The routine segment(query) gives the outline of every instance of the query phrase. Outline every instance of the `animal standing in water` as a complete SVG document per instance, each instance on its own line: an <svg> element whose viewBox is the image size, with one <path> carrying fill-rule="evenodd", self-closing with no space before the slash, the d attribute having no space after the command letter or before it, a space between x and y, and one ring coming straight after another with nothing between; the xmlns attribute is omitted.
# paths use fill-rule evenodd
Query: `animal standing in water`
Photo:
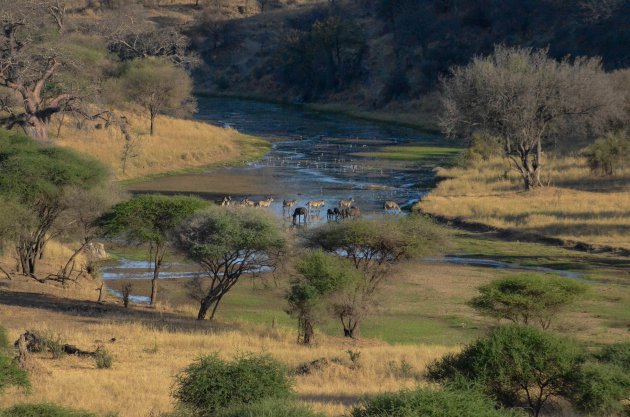
<svg viewBox="0 0 630 417"><path fill-rule="evenodd" d="M303 207L298 207L294 210L293 217L293 225L300 224L301 224L301 218L302 218L305 225L306 225L307 221L308 212L307 208ZM296 220L297 218L297 222L296 224Z"/></svg>
<svg viewBox="0 0 630 417"><path fill-rule="evenodd" d="M283 215L290 213L290 209L296 204L296 200L283 200Z"/></svg>
<svg viewBox="0 0 630 417"><path fill-rule="evenodd" d="M270 207L271 202L275 200L270 196L266 199L258 202L257 202L256 206L259 207L266 208Z"/></svg>
<svg viewBox="0 0 630 417"><path fill-rule="evenodd" d="M401 209L399 205L394 201L385 201L384 204L384 209L386 212L390 212L392 211L398 214L401 212Z"/></svg>

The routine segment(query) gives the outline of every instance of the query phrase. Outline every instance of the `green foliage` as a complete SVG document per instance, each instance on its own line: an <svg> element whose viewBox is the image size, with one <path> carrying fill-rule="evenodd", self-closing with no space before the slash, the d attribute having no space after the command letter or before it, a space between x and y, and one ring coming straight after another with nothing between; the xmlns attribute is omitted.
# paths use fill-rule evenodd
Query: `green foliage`
<svg viewBox="0 0 630 417"><path fill-rule="evenodd" d="M230 408L217 414L217 417L324 417L324 414L315 412L305 405L299 404L291 400L273 398L249 404L239 405Z"/></svg>
<svg viewBox="0 0 630 417"><path fill-rule="evenodd" d="M21 203L25 206L37 209L47 207L55 207L61 204L64 191L68 187L87 189L100 185L107 178L108 173L104 166L92 158L78 154L68 149L41 145L21 134L11 134L0 129L0 167L2 174L0 178L0 189L4 198L11 198Z"/></svg>
<svg viewBox="0 0 630 417"><path fill-rule="evenodd" d="M476 132L472 135L468 148L460 157L459 163L464 167L473 164L490 160L492 158L503 154L503 150L500 141L494 137Z"/></svg>
<svg viewBox="0 0 630 417"><path fill-rule="evenodd" d="M594 172L598 172L603 175L612 175L617 171L625 167L630 157L630 135L624 132L619 132L615 133L611 133L604 137L599 138L591 145L586 148L582 153L587 160L590 169Z"/></svg>
<svg viewBox="0 0 630 417"><path fill-rule="evenodd" d="M536 321L544 330L549 327L553 318L564 308L572 303L586 292L586 285L564 278L529 274L522 274L494 281L479 288L481 295L474 298L468 304L481 313L497 319L505 319L516 323L531 324Z"/></svg>
<svg viewBox="0 0 630 417"><path fill-rule="evenodd" d="M2 411L0 411L0 417L97 417L97 415L89 412L73 410L55 405L51 404L21 404Z"/></svg>
<svg viewBox="0 0 630 417"><path fill-rule="evenodd" d="M481 384L489 394L494 395L503 405L512 406L518 404L519 399L526 397L529 406L537 416L546 399L556 397L566 397L568 389L579 371L585 356L583 350L572 341L565 338L561 338L529 326L510 325L498 328L487 337L480 339L463 349L461 353L448 355L429 365L427 375L430 380L441 382L452 382L462 379ZM527 393L540 392L541 396L535 395L527 396Z"/></svg>
<svg viewBox="0 0 630 417"><path fill-rule="evenodd" d="M116 205L101 220L102 227L107 235L112 236L126 235L130 242L163 244L169 239L169 234L186 218L190 216L195 212L207 206L206 202L196 197L182 196L142 195Z"/></svg>
<svg viewBox="0 0 630 417"><path fill-rule="evenodd" d="M630 373L630 342L625 343L620 343L608 345L594 356L601 362L618 366Z"/></svg>
<svg viewBox="0 0 630 417"><path fill-rule="evenodd" d="M597 363L586 363L574 376L570 389L567 393L573 403L579 410L596 415L613 415L624 410L623 400L630 398L630 377L627 371L616 365Z"/></svg>
<svg viewBox="0 0 630 417"><path fill-rule="evenodd" d="M21 369L14 363L13 359L4 353L0 353L0 393L10 386L16 386L27 390L30 388L30 384L27 373Z"/></svg>
<svg viewBox="0 0 630 417"><path fill-rule="evenodd" d="M6 353L10 351L11 349L11 345L6 329L0 326L0 353Z"/></svg>
<svg viewBox="0 0 630 417"><path fill-rule="evenodd" d="M312 335L314 325L322 320L331 307L331 302L337 292L352 286L361 279L361 274L347 261L336 256L319 251L315 251L305 255L295 267L301 276L293 282L287 296L289 306L288 313L298 318L302 333L300 337L304 343L309 343Z"/></svg>
<svg viewBox="0 0 630 417"><path fill-rule="evenodd" d="M220 410L228 407L254 403L271 398L288 398L291 394L291 383L287 376L287 371L283 365L271 357L266 355L257 356L253 355L239 357L232 362L225 362L214 355L199 358L177 376L174 392L174 396L182 406L191 410L195 416L204 417L214 416Z"/></svg>
<svg viewBox="0 0 630 417"><path fill-rule="evenodd" d="M396 393L386 393L365 400L358 406L354 407L351 413L351 417L482 417L510 417L523 416L522 412L501 409L497 409L493 401L478 391L471 389L459 389L447 388L440 391L428 388L421 388L411 391L403 391Z"/></svg>
<svg viewBox="0 0 630 417"><path fill-rule="evenodd" d="M113 358L112 354L102 347L99 347L96 351L94 356L96 365L98 369L108 369L112 367L113 363Z"/></svg>

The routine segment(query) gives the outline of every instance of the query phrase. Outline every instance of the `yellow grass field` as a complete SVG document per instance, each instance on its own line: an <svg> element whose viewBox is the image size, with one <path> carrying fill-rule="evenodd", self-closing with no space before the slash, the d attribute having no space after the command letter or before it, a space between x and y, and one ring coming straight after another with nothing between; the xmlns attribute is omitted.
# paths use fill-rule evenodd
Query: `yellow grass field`
<svg viewBox="0 0 630 417"><path fill-rule="evenodd" d="M568 241L630 249L630 168L622 171L611 177L603 177L592 174L583 160L576 158L565 158L546 161L543 173L543 180L548 186L532 191L526 192L522 190L522 182L507 160L496 159L469 169L458 168L438 169L437 176L445 179L415 207L423 212L448 218L476 222L502 229L506 229L559 238Z"/></svg>
<svg viewBox="0 0 630 417"><path fill-rule="evenodd" d="M130 129L136 139L124 173L122 167L122 158L125 142L119 128L112 124L107 128L78 129L68 120L62 125L60 138L56 138L57 121L52 124L55 131L51 133L53 143L93 156L110 167L115 175L116 179L123 180L214 165L240 162L258 158L268 151L269 146L266 141L250 136L241 134L233 129L226 129L197 121L180 119L164 116L157 116L155 133L152 137L148 133L148 118L132 113L126 113Z"/></svg>
<svg viewBox="0 0 630 417"><path fill-rule="evenodd" d="M170 391L176 374L200 355L216 353L227 360L244 353L268 353L291 367L320 358L339 358L339 362L308 375L295 377L295 388L299 399L330 415L339 415L363 395L415 386L419 383L414 377L395 374L390 363L399 363L403 360L419 373L423 371L427 363L454 349L440 346L395 346L374 340L349 341L319 335L315 347L304 347L296 344L294 330L242 324L238 326L215 326L207 322L199 323L189 317L182 318L171 313L139 307L127 310L110 303L102 307L108 311L99 313L94 303L34 293L32 285L24 284L20 291L10 292L11 302L0 303L0 318L12 341L24 330L32 328L60 336L67 342L85 349L93 349L101 343L115 357L112 369L97 369L92 358L68 357L53 361L48 353L33 357L31 376L33 387L30 395L13 389L0 398L0 406L7 406L22 402L50 402L102 413L117 411L120 417L146 417L170 410L173 406ZM360 352L359 368L353 368L347 353L348 348Z"/></svg>

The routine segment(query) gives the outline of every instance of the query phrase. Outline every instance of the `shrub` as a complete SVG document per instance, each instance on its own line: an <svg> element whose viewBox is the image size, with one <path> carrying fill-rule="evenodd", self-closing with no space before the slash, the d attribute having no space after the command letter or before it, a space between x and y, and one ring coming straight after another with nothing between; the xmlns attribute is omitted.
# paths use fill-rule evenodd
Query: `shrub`
<svg viewBox="0 0 630 417"><path fill-rule="evenodd" d="M596 415L611 415L620 412L624 409L622 402L625 399L630 398L630 377L620 366L598 363L586 363L575 376L569 392L572 402L579 410Z"/></svg>
<svg viewBox="0 0 630 417"><path fill-rule="evenodd" d="M3 327L0 327L0 353L7 352L11 349L11 345L6 331Z"/></svg>
<svg viewBox="0 0 630 417"><path fill-rule="evenodd" d="M15 365L14 361L10 357L0 353L0 394L9 386L16 386L26 389L30 388L30 384L27 373Z"/></svg>
<svg viewBox="0 0 630 417"><path fill-rule="evenodd" d="M564 278L526 274L497 280L478 288L481 294L470 301L470 306L483 314L499 319L505 319L516 323L531 324L536 321L544 330L549 327L553 318L557 316L559 311L573 302L586 292L586 285Z"/></svg>
<svg viewBox="0 0 630 417"><path fill-rule="evenodd" d="M499 140L491 136L478 133L474 133L471 138L469 145L465 152L459 157L458 165L465 167L479 163L483 161L487 161L494 157L499 156L503 154L503 150L499 141Z"/></svg>
<svg viewBox="0 0 630 417"><path fill-rule="evenodd" d="M560 397L567 397L567 388L579 373L585 354L573 341L563 339L529 326L510 325L498 328L486 338L482 338L467 347L459 354L451 354L429 365L427 375L429 379L442 382L452 382L461 379L480 384L484 387L487 393L494 396L505 406L515 406L524 397L534 415L538 416L542 407L549 398ZM526 394L533 392L538 394L530 396Z"/></svg>
<svg viewBox="0 0 630 417"><path fill-rule="evenodd" d="M98 417L94 414L82 411L73 410L50 404L21 404L0 412L0 417Z"/></svg>
<svg viewBox="0 0 630 417"><path fill-rule="evenodd" d="M617 133L612 133L604 137L598 139L584 150L582 154L587 160L588 165L593 172L598 172L604 175L614 175L615 171L622 169L627 162L630 155L630 135L619 132Z"/></svg>
<svg viewBox="0 0 630 417"><path fill-rule="evenodd" d="M105 348L99 347L95 353L95 359L96 365L98 369L108 369L112 367L113 363L113 357Z"/></svg>
<svg viewBox="0 0 630 417"><path fill-rule="evenodd" d="M324 414L315 412L305 405L299 404L291 400L281 399L268 399L260 402L248 404L243 404L231 407L218 414L217 417L324 417Z"/></svg>
<svg viewBox="0 0 630 417"><path fill-rule="evenodd" d="M213 416L217 411L230 406L236 406L240 404L249 404L270 398L288 398L291 394L291 384L284 366L273 358L267 355L256 356L252 355L242 356L231 362L224 362L216 354L199 358L178 375L175 382L174 397L184 406L194 411L196 415L203 417L208 416Z"/></svg>
<svg viewBox="0 0 630 417"><path fill-rule="evenodd" d="M351 417L482 417L493 417L524 416L521 412L502 409L497 409L495 403L480 392L472 389L460 389L448 388L438 391L427 388L420 388L413 391L402 391L398 393L386 393L365 400L358 406L354 407L351 413Z"/></svg>
<svg viewBox="0 0 630 417"><path fill-rule="evenodd" d="M630 371L630 341L625 343L620 343L609 345L605 347L598 353L595 356L598 360L602 362L616 365L622 368L626 371Z"/></svg>

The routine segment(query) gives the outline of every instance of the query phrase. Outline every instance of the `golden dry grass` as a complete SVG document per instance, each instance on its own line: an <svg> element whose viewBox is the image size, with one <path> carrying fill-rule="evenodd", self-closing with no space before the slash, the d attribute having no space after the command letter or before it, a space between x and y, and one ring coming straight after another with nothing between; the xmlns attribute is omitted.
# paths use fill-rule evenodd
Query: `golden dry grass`
<svg viewBox="0 0 630 417"><path fill-rule="evenodd" d="M425 212L445 217L476 222L503 229L508 229L555 237L570 241L584 242L589 244L619 247L630 249L630 169L619 172L614 177L600 177L591 173L583 160L575 157L547 161L543 178L549 185L543 188L527 192L522 191L522 183L516 172L506 160L499 159L468 169L459 168L439 169L438 176L446 178L416 207Z"/></svg>
<svg viewBox="0 0 630 417"><path fill-rule="evenodd" d="M266 152L268 144L264 140L241 134L233 129L225 129L205 123L162 116L157 116L155 133L152 137L148 133L148 118L137 114L129 113L127 117L133 133L138 139L124 173L122 167L122 158L125 142L119 129L113 125L107 128L78 129L70 120L65 120L59 139L53 139L54 143L95 157L110 167L118 179L129 179L208 166L214 164L226 163L258 157ZM56 138L56 131L51 133L51 137ZM56 129L57 121L51 125Z"/></svg>
<svg viewBox="0 0 630 417"><path fill-rule="evenodd" d="M243 352L268 353L292 367L305 362L324 357L329 359L340 358L340 362L309 375L295 377L295 389L300 399L331 415L337 415L347 410L349 405L364 395L414 386L419 383L414 377L397 375L392 372L390 362L398 363L402 360L411 365L416 372L422 372L428 362L454 349L438 346L394 346L374 341L361 341L351 342L319 335L316 347L304 347L296 344L294 332L287 329L245 325L238 329L208 330L207 323L197 329L175 330L160 326L160 312L156 312L153 325L142 324L121 319L101 319L77 315L71 311L54 311L14 305L0 305L0 316L12 339L25 330L31 328L59 335L65 340L82 348L94 349L101 342L115 357L113 369L98 370L92 359L69 357L54 361L47 354L34 357L32 376L33 389L30 395L13 390L0 399L1 407L23 402L50 402L100 412L117 411L121 417L142 417L172 409L173 405L170 392L175 375L198 356L216 353L228 360ZM352 369L346 352L349 349L361 351L360 368ZM117 338L114 344L108 341L113 337Z"/></svg>

